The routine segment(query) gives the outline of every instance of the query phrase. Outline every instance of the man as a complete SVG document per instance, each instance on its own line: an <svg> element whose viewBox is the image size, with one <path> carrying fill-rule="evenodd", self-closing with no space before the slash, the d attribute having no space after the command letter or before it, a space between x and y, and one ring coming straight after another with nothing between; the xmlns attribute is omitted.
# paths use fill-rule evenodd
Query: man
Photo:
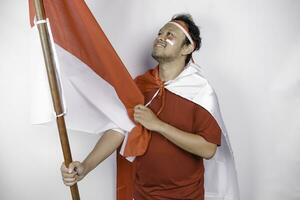
<svg viewBox="0 0 300 200"><path fill-rule="evenodd" d="M221 130L213 116L204 108L183 95L178 95L166 86L170 81L176 82L178 78L184 77L184 72L188 71L191 67L189 63L192 58L192 53L200 48L201 44L200 32L189 15L178 15L160 29L158 34L154 42L152 56L158 63L158 66L135 79L136 83L144 95L148 106L142 105L136 105L134 111L134 120L150 131L151 137L147 150L145 154L136 158L133 163L134 167L134 186L133 197L135 200L184 199L199 200L204 199L204 172L203 159L209 159L213 157L216 151L217 146L221 144ZM95 147L92 151L82 163L77 161L71 163L68 170L63 163L61 169L64 182L67 186L72 185L79 181L111 154L122 144L124 137L122 130L114 129L107 131L99 140Z"/></svg>

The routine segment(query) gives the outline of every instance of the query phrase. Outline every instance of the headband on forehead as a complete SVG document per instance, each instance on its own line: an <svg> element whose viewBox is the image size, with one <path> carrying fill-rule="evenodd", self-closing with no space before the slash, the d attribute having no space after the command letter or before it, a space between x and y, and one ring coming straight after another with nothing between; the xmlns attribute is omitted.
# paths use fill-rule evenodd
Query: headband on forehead
<svg viewBox="0 0 300 200"><path fill-rule="evenodd" d="M168 23L176 25L179 29L180 28L185 35L188 39L193 46L194 44L194 42L192 38L189 33L188 29L184 22L183 22L179 20L173 20L169 22Z"/></svg>

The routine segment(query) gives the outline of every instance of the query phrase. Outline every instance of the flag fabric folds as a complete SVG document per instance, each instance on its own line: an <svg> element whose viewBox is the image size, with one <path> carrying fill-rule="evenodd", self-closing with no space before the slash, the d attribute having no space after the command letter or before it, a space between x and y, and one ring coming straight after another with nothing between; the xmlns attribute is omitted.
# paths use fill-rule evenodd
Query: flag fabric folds
<svg viewBox="0 0 300 200"><path fill-rule="evenodd" d="M129 135L124 143L124 156L136 156L141 155L145 152L150 136L147 130L140 125L136 125L133 121L133 109L136 104L144 104L144 97L136 85L125 67L86 4L83 0L44 0L45 15L49 21L54 42L53 47L57 54L57 60L56 65L61 66L56 69L61 81L63 93L62 95L64 100L66 111L65 119L67 128L73 130L77 130L90 133L101 133L108 129L119 128L125 131L125 135ZM132 170L129 163L118 155L117 186L117 199L126 199L130 194L130 176L127 172ZM54 119L53 115L41 112L45 110L52 110L43 108L42 110L37 110L33 116L35 120L33 123L40 123L47 122ZM29 0L30 20L31 26L35 26L35 13L33 0ZM52 106L48 99L48 106ZM43 91L45 96L49 96Z"/></svg>
<svg viewBox="0 0 300 200"><path fill-rule="evenodd" d="M142 155L148 147L144 145L149 141L150 135L142 126L133 124L133 107L138 104L143 104L144 100L143 96L136 85L99 25L87 6L83 0L45 0L44 3L46 15L50 22L54 41L58 51L64 52L58 54L59 62L69 62L63 63L62 74L69 78L61 81L78 93L89 105L90 111L95 115L105 115L112 124L130 133L125 145L124 156L133 156ZM68 124L68 128L89 132L85 128L90 129L91 121L83 117L78 120L78 115L72 115L75 109L68 109L69 111L66 117ZM32 27L34 24L34 18L35 14L33 5L33 1L29 0L30 10L30 20ZM103 131L113 126L94 127L94 131ZM129 121L127 116L123 116L116 111L126 110L130 119ZM93 107L99 107L99 113L93 112ZM78 127L78 124L85 124L84 127ZM99 88L104 88L101 95ZM89 82L90 79L94 80L94 84ZM72 103L67 102L69 108ZM83 113L79 109L78 113ZM90 125L87 128L86 124ZM103 101L106 105L104 106Z"/></svg>

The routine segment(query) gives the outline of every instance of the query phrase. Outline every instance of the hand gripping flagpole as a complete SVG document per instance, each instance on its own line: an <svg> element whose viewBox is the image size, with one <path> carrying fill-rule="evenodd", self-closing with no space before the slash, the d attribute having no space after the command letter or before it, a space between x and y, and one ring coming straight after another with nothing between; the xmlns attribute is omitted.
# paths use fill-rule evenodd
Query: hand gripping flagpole
<svg viewBox="0 0 300 200"><path fill-rule="evenodd" d="M51 49L51 43L46 23L42 23L46 20L45 17L45 12L44 7L43 0L34 0L34 2L36 13L37 24L41 41L46 68L51 92L54 109L56 113L56 120L59 133L60 140L63 153L65 164L67 168L72 161L72 157L68 137L65 122L63 114L64 112L61 100L59 89L59 83L57 82L57 78L55 70L55 64L54 57L53 53ZM80 198L77 184L70 187L72 198L74 200L80 200Z"/></svg>

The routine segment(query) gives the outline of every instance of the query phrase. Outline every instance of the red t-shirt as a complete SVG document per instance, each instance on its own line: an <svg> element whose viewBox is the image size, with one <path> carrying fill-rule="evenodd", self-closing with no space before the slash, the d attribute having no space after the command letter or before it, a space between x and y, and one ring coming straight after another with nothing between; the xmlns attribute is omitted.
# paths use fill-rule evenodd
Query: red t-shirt
<svg viewBox="0 0 300 200"><path fill-rule="evenodd" d="M204 200L204 173L203 158L190 153L180 148L158 133L152 132L151 140L148 148L145 154L136 158L134 164L135 181L134 190L134 200L165 200L169 199L176 200ZM221 131L216 121L210 113L202 107L194 103L171 92L166 89L165 96L165 105L158 117L163 121L177 128L187 132L201 135L209 142L219 145L221 144ZM153 112L157 112L160 107L160 97L157 95L149 106ZM145 93L145 103L150 100L156 91L155 88L153 91Z"/></svg>

